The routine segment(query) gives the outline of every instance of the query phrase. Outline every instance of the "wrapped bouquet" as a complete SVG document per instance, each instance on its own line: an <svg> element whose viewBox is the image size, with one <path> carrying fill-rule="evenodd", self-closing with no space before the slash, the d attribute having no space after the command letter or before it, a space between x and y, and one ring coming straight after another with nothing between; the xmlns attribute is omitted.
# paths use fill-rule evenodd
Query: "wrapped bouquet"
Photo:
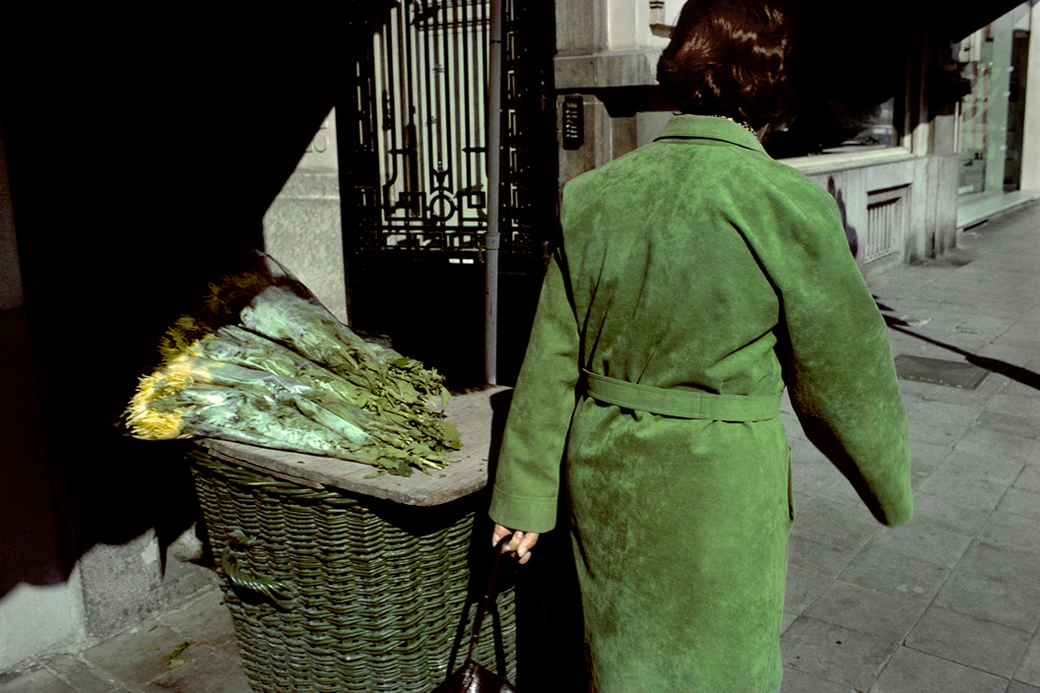
<svg viewBox="0 0 1040 693"><path fill-rule="evenodd" d="M358 461L398 475L441 467L460 446L459 433L442 415L449 398L441 375L385 346L366 341L334 317L296 281L268 257L260 258L265 268L278 268L280 272L252 271L229 277L212 287L204 311L178 320L160 344L165 360L154 372L142 378L126 412L127 426L132 436L153 440L206 437Z"/></svg>

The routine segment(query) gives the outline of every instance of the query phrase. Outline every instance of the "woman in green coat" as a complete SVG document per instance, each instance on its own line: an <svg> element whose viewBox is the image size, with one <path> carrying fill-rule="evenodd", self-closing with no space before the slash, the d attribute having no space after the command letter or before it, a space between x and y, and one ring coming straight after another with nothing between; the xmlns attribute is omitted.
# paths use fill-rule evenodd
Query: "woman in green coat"
<svg viewBox="0 0 1040 693"><path fill-rule="evenodd" d="M766 154L753 133L779 115L790 48L787 16L769 3L702 0L686 3L658 69L658 78L682 110L654 142L568 183L562 195L562 240L550 264L504 435L490 511L497 538L515 533L507 548L526 561L538 535L553 528L562 479L577 564L593 688L602 693L641 693L658 690L722 693L774 693L780 686L779 640L789 532L793 521L789 449L777 407L785 385L807 435L848 478L877 519L886 525L907 522L911 513L907 424L884 323L849 251L837 206L823 189Z"/></svg>

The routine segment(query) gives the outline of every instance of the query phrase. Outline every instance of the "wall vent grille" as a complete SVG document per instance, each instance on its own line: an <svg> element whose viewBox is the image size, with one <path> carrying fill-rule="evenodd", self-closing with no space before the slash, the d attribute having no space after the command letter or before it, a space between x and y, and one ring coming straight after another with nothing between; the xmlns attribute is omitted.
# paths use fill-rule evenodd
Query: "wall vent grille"
<svg viewBox="0 0 1040 693"><path fill-rule="evenodd" d="M870 263L901 253L908 230L909 222L909 185L899 188L889 189L868 193L867 208L868 217L867 229L862 244L863 262Z"/></svg>

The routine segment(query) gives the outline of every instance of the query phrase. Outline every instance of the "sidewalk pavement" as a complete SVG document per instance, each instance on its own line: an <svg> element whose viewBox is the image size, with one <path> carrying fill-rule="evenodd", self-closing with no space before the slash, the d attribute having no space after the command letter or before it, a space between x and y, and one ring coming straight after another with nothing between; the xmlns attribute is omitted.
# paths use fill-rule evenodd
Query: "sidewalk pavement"
<svg viewBox="0 0 1040 693"><path fill-rule="evenodd" d="M806 440L787 403L782 412L791 440L797 520L791 536L787 598L781 641L785 671L782 693L1040 693L1040 348L1040 204L1032 204L964 233L963 247L941 262L895 268L872 280L870 286L890 323L893 355L943 360L929 377L926 363L909 363L901 372L949 382L960 374L954 369L974 365L982 379L974 388L900 379L910 419L916 511L911 524L889 529L876 523L840 474ZM28 671L0 674L0 693L106 693L176 691L183 693L250 693L239 659L232 624L219 592L211 589L179 609L80 653L39 658ZM192 643L175 657L184 664L171 668L171 654L188 641Z"/></svg>
<svg viewBox="0 0 1040 693"><path fill-rule="evenodd" d="M915 517L906 527L885 528L876 523L841 476L805 439L789 408L783 413L791 437L797 516L791 538L785 628L781 639L785 676L782 693L1040 693L1040 316L1040 206L1033 204L964 233L963 248L939 263L895 268L871 281L871 288L889 321L893 354L978 364L986 378L974 389L900 379L910 421Z"/></svg>

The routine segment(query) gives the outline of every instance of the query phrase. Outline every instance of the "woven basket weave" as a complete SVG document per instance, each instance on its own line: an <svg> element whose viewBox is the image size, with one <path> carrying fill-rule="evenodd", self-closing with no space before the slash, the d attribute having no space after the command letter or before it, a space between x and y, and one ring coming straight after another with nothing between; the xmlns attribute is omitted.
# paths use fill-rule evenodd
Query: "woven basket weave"
<svg viewBox="0 0 1040 693"><path fill-rule="evenodd" d="M432 508L406 506L332 490L315 490L226 463L201 450L190 453L195 483L218 569L226 584L226 601L232 614L244 667L255 692L272 693L293 691L351 693L427 693L443 681L470 583L471 541L476 500L472 497ZM507 675L515 681L516 630L512 588L506 587L497 601ZM478 660L489 668L497 669L491 618L486 620Z"/></svg>

